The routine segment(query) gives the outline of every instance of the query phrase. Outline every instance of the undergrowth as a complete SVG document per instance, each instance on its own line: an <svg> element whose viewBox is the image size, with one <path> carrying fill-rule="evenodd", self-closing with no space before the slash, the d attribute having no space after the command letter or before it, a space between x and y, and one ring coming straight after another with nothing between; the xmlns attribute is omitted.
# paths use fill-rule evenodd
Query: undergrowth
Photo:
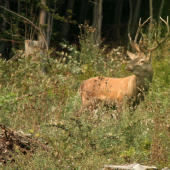
<svg viewBox="0 0 170 170"><path fill-rule="evenodd" d="M125 107L120 120L113 119L113 110L108 108L103 108L96 113L94 112L83 111L80 117L76 115L81 106L80 96L77 92L79 86L82 81L88 78L96 76L124 77L128 75L124 70L126 62L122 56L124 52L122 48L114 49L106 56L104 53L105 48L99 48L99 45L93 45L93 29L86 24L84 28L86 32L80 36L81 51L79 52L73 47L63 43L63 47L69 49L68 53L62 52L62 57L59 59L47 58L42 60L41 56L38 57L33 55L26 57L22 51L17 51L14 58L8 61L0 59L0 123L10 127L10 128L32 134L32 137L41 140L47 141L51 149L48 153L39 148L33 156L27 155L21 155L16 157L14 163L8 163L2 168L9 169L102 169L105 164L117 164L138 163L146 165L154 165L160 168L165 167L170 167L170 119L169 115L170 107L169 91L170 74L168 48L161 52L162 56L158 59L153 57L152 63L154 70L154 78L145 100L140 104L136 110L132 113ZM42 73L44 68L46 69L46 74Z"/></svg>

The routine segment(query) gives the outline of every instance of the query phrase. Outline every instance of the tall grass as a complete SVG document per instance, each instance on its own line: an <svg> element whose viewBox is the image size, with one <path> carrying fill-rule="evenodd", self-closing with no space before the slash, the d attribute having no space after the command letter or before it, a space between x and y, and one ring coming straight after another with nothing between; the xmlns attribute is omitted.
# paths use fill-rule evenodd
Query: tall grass
<svg viewBox="0 0 170 170"><path fill-rule="evenodd" d="M155 165L160 168L165 167L170 167L170 118L169 114L170 108L169 89L170 73L168 48L163 49L160 53L163 56L158 59L153 58L152 63L154 70L154 79L145 100L140 104L136 110L132 113L125 107L120 120L115 120L112 116L114 110L107 108L103 108L96 113L92 113L87 111L83 111L81 116L77 116L77 112L80 108L81 103L80 98L77 92L79 85L85 79L96 76L102 76L123 77L128 75L124 70L126 63L122 58L123 52L121 48L112 50L107 56L104 53L105 48L100 48L100 45L93 45L93 29L86 24L83 28L80 38L81 51L77 51L75 47L69 46L69 44L63 44L64 49L66 45L69 50L67 54L62 52L62 58L58 59L48 58L43 63L41 57L33 56L25 57L24 53L17 51L14 59L8 61L0 59L0 123L10 127L15 130L21 130L26 133L31 133L33 138L49 142L50 151L46 151L39 149L32 155L22 155L15 157L15 163L9 163L3 168L8 169L102 169L105 164L117 164L138 163L148 165ZM47 74L42 74L42 68L47 69Z"/></svg>

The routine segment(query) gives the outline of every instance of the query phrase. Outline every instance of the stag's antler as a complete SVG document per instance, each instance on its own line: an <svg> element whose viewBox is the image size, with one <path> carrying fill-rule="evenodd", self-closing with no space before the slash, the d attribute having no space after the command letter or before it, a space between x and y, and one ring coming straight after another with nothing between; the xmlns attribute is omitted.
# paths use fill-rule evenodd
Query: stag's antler
<svg viewBox="0 0 170 170"><path fill-rule="evenodd" d="M157 49L160 45L161 44L167 39L170 31L169 30L169 24L168 22L169 20L167 15L167 21L166 21L160 17L160 18L167 26L167 32L166 36L162 41L158 42L157 38L157 34L155 32L155 39L157 43L158 44L154 47L150 49L144 50L143 45L142 37L140 40L138 45L137 43L137 39L139 35L141 29L144 25L144 24L150 20L151 18L150 16L142 25L141 22L141 17L139 21L139 26L135 36L135 40L133 42L130 36L130 32L128 35L130 40L130 43L132 47L133 48L138 52L151 52Z"/></svg>
<svg viewBox="0 0 170 170"><path fill-rule="evenodd" d="M137 39L139 35L141 29L145 24L147 22L152 18L150 16L142 25L141 23L141 19L140 17L138 29L136 33L134 43L132 40L130 36L130 32L128 35L130 40L130 43L132 47L133 48L137 51L140 52L144 50L141 48L142 43L142 39L141 38L138 45L137 43Z"/></svg>
<svg viewBox="0 0 170 170"><path fill-rule="evenodd" d="M168 15L167 17L167 22L163 19L160 17L160 18L167 26L167 32L166 36L162 41L158 42L156 32L155 35L155 39L157 43L158 44L154 47L150 49L147 50L150 52L151 52L157 49L160 45L161 44L168 38L169 32L169 22L168 24L169 20Z"/></svg>
<svg viewBox="0 0 170 170"><path fill-rule="evenodd" d="M152 18L150 16L142 25L141 22L141 17L139 21L139 26L136 34L134 42L137 43L137 39L140 31L141 29L145 24L146 23Z"/></svg>

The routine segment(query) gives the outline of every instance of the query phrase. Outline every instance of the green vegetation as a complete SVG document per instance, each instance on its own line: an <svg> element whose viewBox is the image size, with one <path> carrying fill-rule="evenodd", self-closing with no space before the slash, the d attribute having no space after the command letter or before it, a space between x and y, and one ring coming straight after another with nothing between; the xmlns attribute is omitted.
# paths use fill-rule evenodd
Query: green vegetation
<svg viewBox="0 0 170 170"><path fill-rule="evenodd" d="M154 57L156 53L153 56L152 64L154 69L154 79L145 101L140 104L136 110L132 113L125 107L120 120L116 120L112 118L113 110L108 108L103 108L96 113L85 111L81 113L81 116L77 116L77 112L80 108L81 102L77 90L81 82L86 79L95 76L104 76L123 77L129 75L123 70L126 64L121 57L123 52L121 48L115 49L107 55L104 52L105 48L99 48L99 45L93 45L93 30L86 25L88 32L86 31L80 37L81 52L77 51L76 48L65 43L63 47L68 49L67 53L61 52L62 57L59 59L48 58L42 62L42 58L34 55L27 57L21 51L17 51L14 57L8 61L1 59L0 62L0 123L5 125L15 130L22 130L23 132L32 134L32 138L36 138L42 141L47 141L50 149L46 151L38 148L35 153L31 155L28 154L24 155L21 153L15 157L15 163L8 163L3 169L94 169L102 169L105 164L117 164L138 163L146 165L154 165L160 168L165 167L170 167L170 118L169 114L170 108L170 82L170 63L168 51L169 41L161 52L159 58ZM43 74L43 68L47 70L47 74Z"/></svg>

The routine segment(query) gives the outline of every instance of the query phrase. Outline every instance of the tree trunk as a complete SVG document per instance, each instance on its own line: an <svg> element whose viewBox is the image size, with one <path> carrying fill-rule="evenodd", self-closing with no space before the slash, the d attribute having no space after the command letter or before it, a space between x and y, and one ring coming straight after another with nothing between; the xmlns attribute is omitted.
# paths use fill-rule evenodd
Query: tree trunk
<svg viewBox="0 0 170 170"><path fill-rule="evenodd" d="M103 18L102 13L102 4L103 0L95 0L94 4L93 15L93 25L92 23L93 28L96 28L96 30L94 34L94 38L95 44L99 44L100 42L101 35L102 23L102 16Z"/></svg>
<svg viewBox="0 0 170 170"><path fill-rule="evenodd" d="M18 0L17 13L20 14L21 14L21 7L20 0ZM18 19L16 22L16 28L19 32L20 25L20 21ZM14 49L17 49L17 43L14 43L13 46ZM17 31L16 34L18 34ZM15 28L14 29L15 31ZM15 38L14 37L14 39L15 39Z"/></svg>
<svg viewBox="0 0 170 170"><path fill-rule="evenodd" d="M50 12L48 12L47 26L47 36L46 37L48 48L50 43L52 31L53 25L53 19L54 19L52 15L51 16ZM53 14L55 14L56 8L56 4L55 2Z"/></svg>
<svg viewBox="0 0 170 170"><path fill-rule="evenodd" d="M114 24L115 30L114 28L115 38L118 40L120 40L120 26L121 22L122 8L123 0L117 0L115 5L114 16Z"/></svg>
<svg viewBox="0 0 170 170"><path fill-rule="evenodd" d="M150 12L150 18L151 16L149 27L148 37L150 42L151 42L152 36L153 31L152 33L153 23L153 0L149 0Z"/></svg>
<svg viewBox="0 0 170 170"><path fill-rule="evenodd" d="M17 9L18 12L16 13L20 14L21 12L21 7L20 0L18 0L18 4ZM17 21L16 26L18 29L19 27L19 21Z"/></svg>
<svg viewBox="0 0 170 170"><path fill-rule="evenodd" d="M40 47L39 49L39 53L42 57L42 62L44 62L45 53L44 49L46 48L46 49L48 53L48 47L46 39L46 26L43 25L46 24L46 10L45 12L42 8L40 11L39 18L39 25L40 31L38 35L38 46ZM46 4L46 0L41 0L41 4L45 6ZM42 68L42 72L45 76L46 72L45 68ZM32 45L31 48L34 48Z"/></svg>
<svg viewBox="0 0 170 170"><path fill-rule="evenodd" d="M1 41L0 46L0 53L3 57L4 56L5 48L7 44L7 42L5 41ZM4 20L3 20L1 29L1 33L0 34L4 32L5 32L5 31L7 27L6 21ZM8 5L7 1L5 1L4 6L4 7L8 9ZM5 14L5 11L4 12Z"/></svg>
<svg viewBox="0 0 170 170"><path fill-rule="evenodd" d="M98 40L98 43L100 43L101 36L102 28L102 17L103 19L102 12L102 6L103 0L99 0L99 9L98 22L98 38L97 36Z"/></svg>
<svg viewBox="0 0 170 170"><path fill-rule="evenodd" d="M93 14L93 21L92 25L95 29L97 25L97 14L98 16L97 12L98 0L96 0L94 1Z"/></svg>
<svg viewBox="0 0 170 170"><path fill-rule="evenodd" d="M89 5L89 1L87 0L81 0L80 12L79 13L78 23L81 24L85 21L88 11Z"/></svg>
<svg viewBox="0 0 170 170"><path fill-rule="evenodd" d="M127 32L128 34L126 35L130 34L130 27L132 20L132 10L133 12L132 4L132 0L129 0L130 12L129 16L128 27ZM130 50L130 42L128 39L127 44L127 50Z"/></svg>
<svg viewBox="0 0 170 170"><path fill-rule="evenodd" d="M31 25L29 28L29 39L31 40L35 39L35 35L37 30L34 28L35 27ZM34 5L32 0L30 2L30 10L29 19L30 17L33 22L34 20L34 16L33 15L34 9Z"/></svg>
<svg viewBox="0 0 170 170"><path fill-rule="evenodd" d="M46 23L46 10L45 12L42 8L40 11L39 18L39 25L41 32L41 34L40 32L38 36L39 46L43 49L45 49L45 45L46 33L46 27L44 26ZM46 5L46 0L41 0L41 4L44 5ZM43 37L42 35L43 33Z"/></svg>
<svg viewBox="0 0 170 170"><path fill-rule="evenodd" d="M65 37L68 35L70 26L70 21L69 17L70 13L69 15L69 10L72 10L72 12L74 7L75 1L76 0L69 0L67 6L66 10L65 17L67 20L68 21L63 24L62 32L62 36Z"/></svg>
<svg viewBox="0 0 170 170"><path fill-rule="evenodd" d="M134 1L136 2L135 7L133 11L134 11L133 14L132 22L131 27L130 31L131 29L131 36L133 40L134 38L136 33L136 29L138 28L139 17L140 15L140 11L142 0L136 0L138 1Z"/></svg>
<svg viewBox="0 0 170 170"><path fill-rule="evenodd" d="M161 22L160 18L162 14L162 11L164 6L164 2L166 1L162 0L161 3L158 15L158 40L160 38L161 30L161 24L162 20Z"/></svg>

